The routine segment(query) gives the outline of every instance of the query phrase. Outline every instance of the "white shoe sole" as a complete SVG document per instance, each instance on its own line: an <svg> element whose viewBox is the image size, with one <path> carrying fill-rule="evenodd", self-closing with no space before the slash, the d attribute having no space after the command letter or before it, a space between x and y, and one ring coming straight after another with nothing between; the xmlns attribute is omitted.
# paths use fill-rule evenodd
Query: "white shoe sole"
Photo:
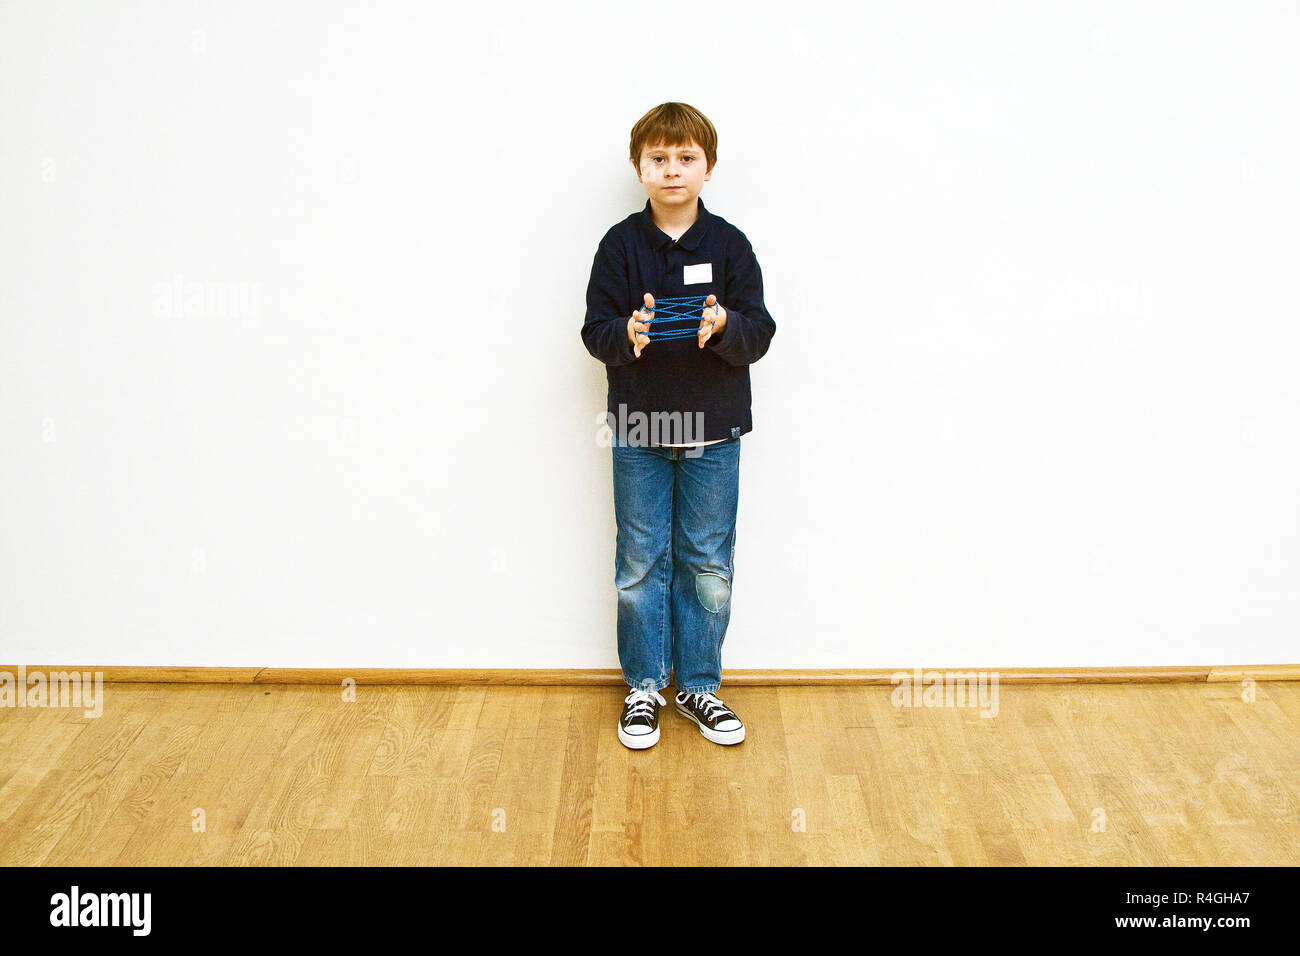
<svg viewBox="0 0 1300 956"><path fill-rule="evenodd" d="M660 737L660 728L656 727L651 733L634 735L626 733L620 722L617 726L619 740L625 746L633 750L646 749L655 745Z"/></svg>
<svg viewBox="0 0 1300 956"><path fill-rule="evenodd" d="M692 714L674 702L674 708L677 713L698 727L702 735L712 742L722 745L731 745L741 743L745 738L745 729L743 725L738 729L731 731L716 731L703 724Z"/></svg>

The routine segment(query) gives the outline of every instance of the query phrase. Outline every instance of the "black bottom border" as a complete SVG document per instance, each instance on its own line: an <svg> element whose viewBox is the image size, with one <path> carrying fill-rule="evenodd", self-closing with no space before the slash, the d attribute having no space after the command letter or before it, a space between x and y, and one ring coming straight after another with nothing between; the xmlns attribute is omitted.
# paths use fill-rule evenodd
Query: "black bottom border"
<svg viewBox="0 0 1300 956"><path fill-rule="evenodd" d="M1295 867L1011 868L709 868L684 875L631 868L399 868L365 867L138 868L12 867L0 869L0 896L6 940L76 935L80 943L101 937L147 945L149 940L216 942L220 939L390 943L374 933L445 926L450 931L486 934L488 938L536 938L538 933L561 933L575 925L590 931L608 920L612 940L626 938L630 925L664 913L702 918L702 927L686 935L729 941L752 934L770 935L775 921L815 942L831 929L917 944L964 945L987 934L1053 934L1065 940L1135 937L1147 940L1197 937L1223 945L1295 929ZM80 923L100 910L103 894L140 894L114 897L104 905L124 907L117 926L70 925L74 908ZM143 928L147 893L148 933Z"/></svg>

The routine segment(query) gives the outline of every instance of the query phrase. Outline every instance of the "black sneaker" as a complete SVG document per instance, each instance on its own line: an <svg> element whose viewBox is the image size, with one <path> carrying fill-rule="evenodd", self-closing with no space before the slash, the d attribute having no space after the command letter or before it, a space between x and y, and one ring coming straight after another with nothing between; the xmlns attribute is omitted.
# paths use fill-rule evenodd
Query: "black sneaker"
<svg viewBox="0 0 1300 956"><path fill-rule="evenodd" d="M737 744L744 740L745 730L742 722L722 701L712 694L686 694L679 692L675 698L675 708L678 713L698 726L703 736L715 743L725 745Z"/></svg>
<svg viewBox="0 0 1300 956"><path fill-rule="evenodd" d="M618 735L620 742L630 749L646 749L656 744L660 736L658 712L660 706L666 706L665 700L656 691L642 690L633 688L625 698L623 712L618 725Z"/></svg>

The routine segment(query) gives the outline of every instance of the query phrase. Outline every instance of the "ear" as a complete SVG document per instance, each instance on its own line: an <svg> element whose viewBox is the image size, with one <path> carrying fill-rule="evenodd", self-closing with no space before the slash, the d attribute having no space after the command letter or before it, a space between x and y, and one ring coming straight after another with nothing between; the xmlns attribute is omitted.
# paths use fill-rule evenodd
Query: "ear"
<svg viewBox="0 0 1300 956"><path fill-rule="evenodd" d="M716 168L716 161L706 172L704 179L704 181L710 181L713 170Z"/></svg>
<svg viewBox="0 0 1300 956"><path fill-rule="evenodd" d="M633 166L638 178L638 182L643 182L639 166L637 162L630 160Z"/></svg>

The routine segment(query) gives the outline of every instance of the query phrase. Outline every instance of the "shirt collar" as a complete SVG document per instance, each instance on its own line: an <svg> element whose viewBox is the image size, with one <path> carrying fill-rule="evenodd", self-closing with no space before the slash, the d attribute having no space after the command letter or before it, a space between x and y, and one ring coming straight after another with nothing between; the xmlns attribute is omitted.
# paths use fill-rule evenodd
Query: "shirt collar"
<svg viewBox="0 0 1300 956"><path fill-rule="evenodd" d="M697 198L698 217L690 228L677 240L677 244L689 251L694 252L708 228L712 217L706 209L702 200ZM646 204L639 216L653 249L657 251L673 244L673 239L655 225L651 213L651 201L647 199Z"/></svg>

